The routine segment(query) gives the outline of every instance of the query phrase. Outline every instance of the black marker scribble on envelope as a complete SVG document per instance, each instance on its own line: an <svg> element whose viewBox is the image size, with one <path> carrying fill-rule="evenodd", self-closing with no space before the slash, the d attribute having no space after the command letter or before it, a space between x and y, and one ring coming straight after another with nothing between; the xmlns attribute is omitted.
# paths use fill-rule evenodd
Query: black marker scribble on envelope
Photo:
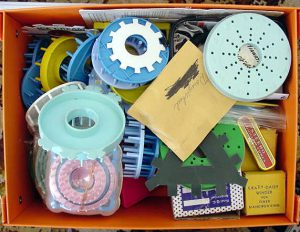
<svg viewBox="0 0 300 232"><path fill-rule="evenodd" d="M179 90L183 88L183 89L187 88L189 84L192 80L196 78L199 73L198 66L198 60L196 60L189 68L184 75L177 80L174 84L166 88L166 89L164 90L168 92L165 94L167 100L168 100L176 94Z"/></svg>

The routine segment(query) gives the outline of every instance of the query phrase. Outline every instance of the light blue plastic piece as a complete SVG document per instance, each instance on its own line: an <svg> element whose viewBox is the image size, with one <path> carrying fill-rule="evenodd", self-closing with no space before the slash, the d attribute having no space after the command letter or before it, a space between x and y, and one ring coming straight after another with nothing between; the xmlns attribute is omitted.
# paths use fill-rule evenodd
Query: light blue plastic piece
<svg viewBox="0 0 300 232"><path fill-rule="evenodd" d="M156 78L166 65L168 61L169 55L169 48L163 44L166 40L161 32L158 27L146 20L141 18L129 17L124 17L126 18L121 18L114 21L105 28L101 34L99 40L96 41L96 44L99 48L99 52L98 59L100 59L102 66L109 75L118 80L127 83L139 84L143 84L148 82ZM161 49L156 61L152 64L153 70L149 72L146 67L141 68L139 73L135 72L134 68L130 67L123 69L119 59L113 60L112 57L113 53L113 49L108 47L110 43L111 43L113 39L112 35L117 34L119 29L127 24L134 24L135 20L141 25L148 27L147 25L149 25L151 33L161 36L160 41L161 45ZM139 33L139 29L129 38L136 38L131 41L127 41L127 45L134 43L138 43L134 46L134 48L140 47L147 50L147 38L142 37ZM121 44L118 46L125 46L125 44ZM140 56L141 58L144 56Z"/></svg>
<svg viewBox="0 0 300 232"><path fill-rule="evenodd" d="M74 54L68 53L68 55L72 57L70 61L68 66L65 65L64 68L67 69L67 81L71 82L72 81L80 81L86 84L88 84L89 79L88 75L91 71L91 63L89 66L88 62L91 62L91 54L93 46L94 43L97 37L98 36L91 33L87 33L88 38L83 42L83 41L77 38L75 38L76 41L79 46L75 52Z"/></svg>
<svg viewBox="0 0 300 232"><path fill-rule="evenodd" d="M98 87L102 93L106 94L110 92L111 92L110 86L105 83L97 74L95 70L93 69L89 75L89 80L88 85L91 86Z"/></svg>
<svg viewBox="0 0 300 232"><path fill-rule="evenodd" d="M124 166L123 175L126 177L130 177L135 178L144 177L148 178L154 175L156 168L151 165L153 159L159 155L159 139L148 129L143 125L128 115L125 130L123 142L123 152L124 150L122 161Z"/></svg>
<svg viewBox="0 0 300 232"><path fill-rule="evenodd" d="M32 64L25 74L25 75L22 80L21 89L21 94L23 103L26 108L27 109L44 93L41 89L42 87L40 81L36 80L37 76L38 78L40 74L40 67L34 64Z"/></svg>
<svg viewBox="0 0 300 232"><path fill-rule="evenodd" d="M26 65L26 66L30 66L36 62L36 61L41 60L42 56L44 55L44 51L40 49L43 47L43 48L47 48L49 45L51 41L50 38L43 38L41 39L35 39L30 43L28 45L28 49L26 53L24 54ZM27 71L26 67L23 71Z"/></svg>
<svg viewBox="0 0 300 232"><path fill-rule="evenodd" d="M68 91L57 96L44 105L39 115L38 120L40 138L38 143L44 150L51 151L59 155L63 158L80 160L101 158L104 155L111 152L122 141L125 125L125 118L124 113L117 100L109 95L105 95L95 91L85 90Z"/></svg>
<svg viewBox="0 0 300 232"><path fill-rule="evenodd" d="M227 17L214 26L207 39L204 48L204 65L209 78L213 84L220 92L229 97L241 101L257 101L265 98L273 93L282 86L289 73L291 62L291 51L288 39L282 29L273 21L267 17L259 14L249 13L241 13Z"/></svg>
<svg viewBox="0 0 300 232"><path fill-rule="evenodd" d="M120 81L114 78L107 72L105 70L102 64L98 58L99 56L99 51L98 53L99 47L99 45L98 47L100 37L98 37L98 38L94 44L92 51L92 61L93 67L98 77L101 78L102 81L108 85L121 89L134 89L146 83L140 84L126 83L122 81Z"/></svg>

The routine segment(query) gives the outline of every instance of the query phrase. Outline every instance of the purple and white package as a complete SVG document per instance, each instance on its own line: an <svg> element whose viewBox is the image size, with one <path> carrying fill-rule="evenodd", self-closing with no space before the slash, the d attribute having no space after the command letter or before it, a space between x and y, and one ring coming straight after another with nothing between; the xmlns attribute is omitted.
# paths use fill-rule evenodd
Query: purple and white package
<svg viewBox="0 0 300 232"><path fill-rule="evenodd" d="M229 184L226 188L226 195L216 196L216 192L215 189L201 191L201 196L194 196L189 188L179 185L177 187L177 195L172 198L172 203L173 213L175 218L186 218L204 215L217 214L227 212L240 210L244 208L243 193L243 189L241 186L234 184Z"/></svg>

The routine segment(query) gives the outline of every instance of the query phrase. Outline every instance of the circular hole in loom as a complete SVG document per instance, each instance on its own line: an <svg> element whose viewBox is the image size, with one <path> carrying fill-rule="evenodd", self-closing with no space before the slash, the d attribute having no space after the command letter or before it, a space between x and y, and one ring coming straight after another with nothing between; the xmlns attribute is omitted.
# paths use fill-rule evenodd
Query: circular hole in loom
<svg viewBox="0 0 300 232"><path fill-rule="evenodd" d="M87 167L83 166L76 169L72 172L70 176L70 180L71 186L75 189L80 192L84 192L92 188L94 184L94 181L93 170L89 170Z"/></svg>
<svg viewBox="0 0 300 232"><path fill-rule="evenodd" d="M229 42L229 39L226 39L226 42Z"/></svg>
<svg viewBox="0 0 300 232"><path fill-rule="evenodd" d="M239 33L239 30L236 30L237 33Z"/></svg>
<svg viewBox="0 0 300 232"><path fill-rule="evenodd" d="M222 55L225 55L224 51L223 53L222 51Z"/></svg>
<svg viewBox="0 0 300 232"><path fill-rule="evenodd" d="M248 81L247 84L250 84L250 81Z"/></svg>
<svg viewBox="0 0 300 232"><path fill-rule="evenodd" d="M256 47L256 45L248 43L246 43L240 47L238 54L238 59L242 64L248 68L253 68L257 66L260 62L260 56L258 47Z"/></svg>
<svg viewBox="0 0 300 232"><path fill-rule="evenodd" d="M97 118L96 114L93 110L87 109L77 109L68 113L67 118L68 125L72 128L76 129L85 130L94 127L94 126L96 123L96 118Z"/></svg>
<svg viewBox="0 0 300 232"><path fill-rule="evenodd" d="M239 149L242 147L238 146L238 150Z"/></svg>
<svg viewBox="0 0 300 232"><path fill-rule="evenodd" d="M280 79L282 79L282 76L279 76Z"/></svg>
<svg viewBox="0 0 300 232"><path fill-rule="evenodd" d="M265 35L265 32L261 33L264 35Z"/></svg>
<svg viewBox="0 0 300 232"><path fill-rule="evenodd" d="M257 40L257 44L260 44L259 40L258 42Z"/></svg>
<svg viewBox="0 0 300 232"><path fill-rule="evenodd" d="M249 96L249 92L247 92L248 97Z"/></svg>
<svg viewBox="0 0 300 232"><path fill-rule="evenodd" d="M220 36L220 33L217 33L218 36Z"/></svg>
<svg viewBox="0 0 300 232"><path fill-rule="evenodd" d="M267 93L268 91L268 89L264 89L266 90Z"/></svg>
<svg viewBox="0 0 300 232"><path fill-rule="evenodd" d="M235 131L236 130L233 126L232 130Z"/></svg>
<svg viewBox="0 0 300 232"><path fill-rule="evenodd" d="M212 56L214 53L215 52L211 52Z"/></svg>
<svg viewBox="0 0 300 232"><path fill-rule="evenodd" d="M253 30L250 26L250 30L252 31Z"/></svg>
<svg viewBox="0 0 300 232"><path fill-rule="evenodd" d="M192 166L194 164L192 160L190 163Z"/></svg>
<svg viewBox="0 0 300 232"><path fill-rule="evenodd" d="M260 79L261 82L263 82L263 79Z"/></svg>
<svg viewBox="0 0 300 232"><path fill-rule="evenodd" d="M144 37L140 35L132 35L128 37L125 42L125 47L127 51L128 52L132 55L136 55L136 56L144 54L147 50L147 43Z"/></svg>
<svg viewBox="0 0 300 232"><path fill-rule="evenodd" d="M237 77L234 77L234 80L237 80Z"/></svg>
<svg viewBox="0 0 300 232"><path fill-rule="evenodd" d="M228 89L231 89L231 86L228 86Z"/></svg>

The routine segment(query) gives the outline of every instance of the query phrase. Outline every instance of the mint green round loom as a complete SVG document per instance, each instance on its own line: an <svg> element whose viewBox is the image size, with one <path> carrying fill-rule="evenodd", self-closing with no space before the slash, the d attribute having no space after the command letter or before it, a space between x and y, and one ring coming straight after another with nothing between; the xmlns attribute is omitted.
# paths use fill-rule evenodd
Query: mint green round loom
<svg viewBox="0 0 300 232"><path fill-rule="evenodd" d="M236 164L237 171L241 168L241 165L244 158L245 152L245 145L243 136L238 126L229 124L217 124L211 131L217 136L226 135L229 141L223 145L223 147L229 158L235 155L238 155L242 161ZM205 156L201 150L199 145L199 147L183 162L183 166L211 166L210 162ZM160 156L163 160L165 158L169 150L169 149L164 143L160 142ZM214 189L215 185L212 183L210 184L202 184L201 187L202 190L207 190Z"/></svg>
<svg viewBox="0 0 300 232"><path fill-rule="evenodd" d="M125 118L124 113L114 96L106 95L90 90L81 90L79 91L68 91L57 96L45 104L40 113L38 120L40 136L38 143L44 150L53 152L59 155L63 158L80 160L102 158L103 155L111 152L122 141L125 125Z"/></svg>

